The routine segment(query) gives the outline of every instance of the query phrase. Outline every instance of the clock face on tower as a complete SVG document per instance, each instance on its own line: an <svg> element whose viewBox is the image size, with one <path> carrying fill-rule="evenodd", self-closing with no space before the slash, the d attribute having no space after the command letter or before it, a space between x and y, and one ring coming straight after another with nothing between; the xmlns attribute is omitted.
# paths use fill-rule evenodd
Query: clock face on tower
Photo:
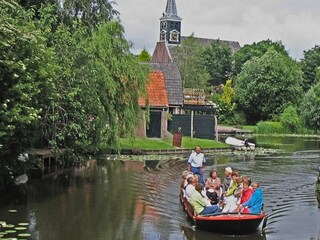
<svg viewBox="0 0 320 240"><path fill-rule="evenodd" d="M163 20L160 24L160 28L162 29L166 29L167 25L168 24L164 21Z"/></svg>

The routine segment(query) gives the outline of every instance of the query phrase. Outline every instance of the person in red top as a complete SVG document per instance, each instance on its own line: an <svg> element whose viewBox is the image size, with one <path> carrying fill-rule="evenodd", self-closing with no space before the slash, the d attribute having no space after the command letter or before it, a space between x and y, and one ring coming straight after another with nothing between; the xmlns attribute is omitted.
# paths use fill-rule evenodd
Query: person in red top
<svg viewBox="0 0 320 240"><path fill-rule="evenodd" d="M240 199L240 202L236 210L234 211L239 212L239 208L240 204L242 204L248 201L252 194L253 194L253 190L251 186L251 182L250 178L246 178L246 176L243 180L243 188ZM245 207L243 210L244 214L245 212L246 214L247 210Z"/></svg>

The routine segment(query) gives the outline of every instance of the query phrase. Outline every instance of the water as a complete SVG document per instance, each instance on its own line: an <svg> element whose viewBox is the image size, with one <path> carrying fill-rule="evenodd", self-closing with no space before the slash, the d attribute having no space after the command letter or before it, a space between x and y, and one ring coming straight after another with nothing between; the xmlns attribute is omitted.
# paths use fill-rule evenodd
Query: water
<svg viewBox="0 0 320 240"><path fill-rule="evenodd" d="M265 210L269 216L267 226L264 234L260 230L252 235L238 236L229 236L196 229L183 211L178 199L180 176L186 165L186 160L171 159L167 160L139 161L105 161L99 166L93 162L82 168L75 171L70 171L55 178L40 181L36 180L30 181L24 189L19 189L20 194L8 197L1 195L0 220L15 225L19 223L29 223L27 230L5 235L5 237L17 237L20 232L26 232L32 234L28 239L42 240L105 239L245 239L305 239L320 240L320 213L315 194L315 184L318 174L318 166L320 162L320 139L289 138L285 140L277 138L269 139L256 139L256 143L263 142L275 143L282 148L290 151L285 153L272 155L234 154L207 155L207 162L204 173L208 175L211 168L217 168L222 176L224 167L229 166L238 170L240 174L251 176L254 181L259 181L264 192ZM9 210L18 210L10 213Z"/></svg>

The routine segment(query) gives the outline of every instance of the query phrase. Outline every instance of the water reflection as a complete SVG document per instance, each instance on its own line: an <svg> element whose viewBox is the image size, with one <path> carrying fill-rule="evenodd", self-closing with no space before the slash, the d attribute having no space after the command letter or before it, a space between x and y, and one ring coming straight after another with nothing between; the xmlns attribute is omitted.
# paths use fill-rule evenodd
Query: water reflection
<svg viewBox="0 0 320 240"><path fill-rule="evenodd" d="M179 160L175 159L167 160L115 161L111 160L98 164L94 161L90 161L87 166L63 173L52 178L40 181L30 181L24 194L19 199L15 196L8 201L3 201L0 207L0 221L5 221L14 224L21 222L29 222L28 232L32 234L31 239L39 240L66 239L204 239L320 239L320 212L315 194L315 184L317 180L320 157L319 148L315 148L315 142L307 141L310 145L304 149L299 148L304 145L293 143L299 150L276 155L262 155L229 153L208 155L205 169L207 177L211 168L218 168L221 177L226 166L230 166L244 175L248 175L261 183L265 197L265 209L269 216L265 233L258 232L252 235L240 236L228 236L204 231L200 229L195 229L192 222L188 220L178 199L180 176L186 165L186 160ZM7 211L14 208L19 212L12 214Z"/></svg>

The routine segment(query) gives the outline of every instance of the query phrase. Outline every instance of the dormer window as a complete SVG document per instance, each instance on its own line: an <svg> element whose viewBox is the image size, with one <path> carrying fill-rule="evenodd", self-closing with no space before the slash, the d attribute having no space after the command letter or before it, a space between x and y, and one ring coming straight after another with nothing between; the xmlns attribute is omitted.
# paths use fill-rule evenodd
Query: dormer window
<svg viewBox="0 0 320 240"><path fill-rule="evenodd" d="M179 42L179 32L175 30L174 30L170 32L170 41L175 42Z"/></svg>
<svg viewBox="0 0 320 240"><path fill-rule="evenodd" d="M160 41L166 41L166 31L164 30L162 30L160 34Z"/></svg>

